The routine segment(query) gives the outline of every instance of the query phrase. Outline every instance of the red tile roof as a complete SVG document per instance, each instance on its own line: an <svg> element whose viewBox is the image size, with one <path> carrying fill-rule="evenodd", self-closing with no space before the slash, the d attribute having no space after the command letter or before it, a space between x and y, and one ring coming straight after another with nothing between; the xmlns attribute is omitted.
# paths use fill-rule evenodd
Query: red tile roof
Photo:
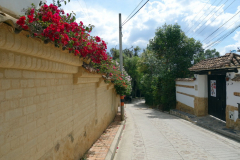
<svg viewBox="0 0 240 160"><path fill-rule="evenodd" d="M223 56L222 56L215 58L206 59L196 64L189 68L187 68L191 71L196 71L209 70L216 69L233 68L240 68L240 55L233 53L228 53Z"/></svg>

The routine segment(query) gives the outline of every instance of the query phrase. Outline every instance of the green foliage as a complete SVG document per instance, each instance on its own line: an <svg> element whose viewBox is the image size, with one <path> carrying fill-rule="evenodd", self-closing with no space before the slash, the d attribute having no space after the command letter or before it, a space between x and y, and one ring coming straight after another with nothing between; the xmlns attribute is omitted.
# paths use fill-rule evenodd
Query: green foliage
<svg viewBox="0 0 240 160"><path fill-rule="evenodd" d="M129 48L125 48L122 52L123 56L123 65L126 71L132 79L131 83L132 89L130 93L125 95L131 95L134 97L136 97L137 93L140 89L140 78L142 75L142 73L138 72L138 61L141 59L138 57L139 51L140 53L141 48L137 46L134 48L133 46ZM115 60L119 62L119 50L115 48L111 48L110 51L110 53L113 58L113 60Z"/></svg>
<svg viewBox="0 0 240 160"><path fill-rule="evenodd" d="M140 89L143 93L147 104L154 106L160 103L159 98L159 93L160 95L158 88L159 84L158 77L160 76L160 72L162 67L161 65L161 61L159 60L154 52L147 50L144 52L143 52L138 63L138 72L142 73L143 75L140 80Z"/></svg>
<svg viewBox="0 0 240 160"><path fill-rule="evenodd" d="M141 82L143 85L143 90L145 95L146 103L152 105L159 105L164 110L168 110L175 107L176 100L175 93L175 78L183 78L187 77L192 76L188 69L191 65L191 61L193 60L194 54L197 54L203 51L201 43L192 38L188 38L177 24L171 25L165 25L157 29L155 33L155 37L149 41L148 49L142 54L141 59L139 63L139 71L144 72L144 77Z"/></svg>
<svg viewBox="0 0 240 160"><path fill-rule="evenodd" d="M134 56L130 58L126 57L123 66L124 64L125 69L130 76L131 76L132 80L132 91L131 95L134 97L138 96L137 95L137 91L140 90L140 79L142 75L139 71L138 73L138 63L140 59L139 57L135 56Z"/></svg>
<svg viewBox="0 0 240 160"><path fill-rule="evenodd" d="M219 57L220 55L218 51L215 50L217 49L211 49L213 50L208 49L207 50L206 49L204 53L204 51L198 53L194 55L194 64L195 64L205 59Z"/></svg>
<svg viewBox="0 0 240 160"><path fill-rule="evenodd" d="M110 50L110 54L111 54L113 60L118 60L119 62L119 50L115 48L111 48Z"/></svg>
<svg viewBox="0 0 240 160"><path fill-rule="evenodd" d="M108 61L101 61L101 63L95 63L91 62L90 65L97 70L98 73L100 73L104 74L105 82L108 83L112 82L113 83L116 90L117 94L122 95L128 95L130 94L132 90L131 83L131 78L125 70L124 67L122 73L120 71L120 66L118 62L114 60L109 59Z"/></svg>

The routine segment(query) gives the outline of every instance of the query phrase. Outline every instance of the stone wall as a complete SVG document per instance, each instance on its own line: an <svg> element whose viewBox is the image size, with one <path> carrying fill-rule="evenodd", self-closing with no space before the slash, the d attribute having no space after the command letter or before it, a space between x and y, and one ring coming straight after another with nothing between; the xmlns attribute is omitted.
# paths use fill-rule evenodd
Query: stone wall
<svg viewBox="0 0 240 160"><path fill-rule="evenodd" d="M199 97L195 97L194 100L194 112L196 116L204 116L208 115L208 98Z"/></svg>
<svg viewBox="0 0 240 160"><path fill-rule="evenodd" d="M0 25L0 160L32 160L47 160L79 160L96 139L102 134L104 130L114 118L121 99L116 93L112 84L106 84L100 74L87 73L82 67L82 62L79 58L55 48L51 43L47 45L36 39L27 38L24 31L17 35L12 32L12 28L4 24Z"/></svg>
<svg viewBox="0 0 240 160"><path fill-rule="evenodd" d="M178 101L177 101L176 105L176 109L177 109L184 112L189 113L194 115L194 108L191 107L185 104Z"/></svg>

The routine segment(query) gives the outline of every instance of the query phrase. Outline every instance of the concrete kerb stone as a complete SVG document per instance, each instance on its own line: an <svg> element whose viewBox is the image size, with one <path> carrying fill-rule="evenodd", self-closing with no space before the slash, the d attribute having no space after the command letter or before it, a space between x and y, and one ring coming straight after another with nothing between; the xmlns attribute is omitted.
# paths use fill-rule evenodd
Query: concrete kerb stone
<svg viewBox="0 0 240 160"><path fill-rule="evenodd" d="M188 117L188 116L183 114L178 111L174 110L170 110L170 114L181 118L189 121L199 126L212 131L220 134L224 136L232 139L236 141L240 142L240 136L236 135L233 134L228 132L221 129L217 129L207 125L205 125L202 123L200 123L194 120L194 117L193 119Z"/></svg>
<svg viewBox="0 0 240 160"><path fill-rule="evenodd" d="M240 137L230 133L222 130L220 129L215 129L206 125L205 125L201 123L194 123L197 125L204 128L208 129L212 131L220 134L224 136L232 139L236 141L240 142Z"/></svg>
<svg viewBox="0 0 240 160"><path fill-rule="evenodd" d="M113 141L110 147L106 157L105 160L113 160L114 156L116 152L117 147L121 137L126 121L127 120L125 120L121 122L121 125L118 130L116 135L115 136Z"/></svg>

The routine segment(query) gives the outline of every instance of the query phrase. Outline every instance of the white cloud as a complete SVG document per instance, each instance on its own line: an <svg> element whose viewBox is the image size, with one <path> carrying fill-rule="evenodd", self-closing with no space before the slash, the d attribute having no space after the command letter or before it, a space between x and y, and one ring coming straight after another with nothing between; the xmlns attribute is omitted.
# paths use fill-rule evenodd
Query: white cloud
<svg viewBox="0 0 240 160"><path fill-rule="evenodd" d="M240 31L237 31L233 38L234 40L240 42Z"/></svg>
<svg viewBox="0 0 240 160"><path fill-rule="evenodd" d="M233 37L233 38L236 42L232 44L226 46L225 45L221 51L221 55L226 54L224 53L229 53L231 49L232 50L237 50L238 47L240 47L240 31L237 31Z"/></svg>
<svg viewBox="0 0 240 160"><path fill-rule="evenodd" d="M136 46L137 45L144 49L147 46L149 39L153 38L155 34L156 27L161 27L164 23L169 24L173 24L177 22L181 25L182 29L188 30L188 28L198 23L203 19L198 19L202 14L202 18L203 18L214 8L219 9L209 4L201 12L200 9L209 1L207 0L163 0L161 1L150 1L128 22L123 26L123 49L132 45ZM108 48L114 47L119 44L119 32L118 15L117 11L113 10L109 10L109 8L105 8L99 4L95 4L90 7L88 5L88 12L89 16L87 16L86 11L79 3L79 1L71 1L67 6L63 6L66 12L70 12L73 10L77 15L77 22L82 21L86 24L92 23L95 27L92 34L97 35L104 39L108 44ZM223 23L239 11L237 11L234 13L226 13L223 8L220 8L217 14L211 17L210 19L211 13L206 19L210 18L208 22L209 28L204 30L204 32L200 35L196 35L201 39L205 38L209 35ZM235 26L229 26L240 18L240 15L238 15L227 24L223 29L230 29ZM240 37L240 32L234 36L238 40ZM213 23L213 20L219 13L220 15ZM223 50L229 49L230 45ZM122 15L124 18L129 15ZM237 9L240 10L240 5ZM225 7L229 4L227 4L223 7ZM122 21L126 19L122 18ZM194 28L196 31L196 25ZM206 9L209 7L208 11ZM202 28L205 26L204 24ZM201 25L197 26L200 27Z"/></svg>

